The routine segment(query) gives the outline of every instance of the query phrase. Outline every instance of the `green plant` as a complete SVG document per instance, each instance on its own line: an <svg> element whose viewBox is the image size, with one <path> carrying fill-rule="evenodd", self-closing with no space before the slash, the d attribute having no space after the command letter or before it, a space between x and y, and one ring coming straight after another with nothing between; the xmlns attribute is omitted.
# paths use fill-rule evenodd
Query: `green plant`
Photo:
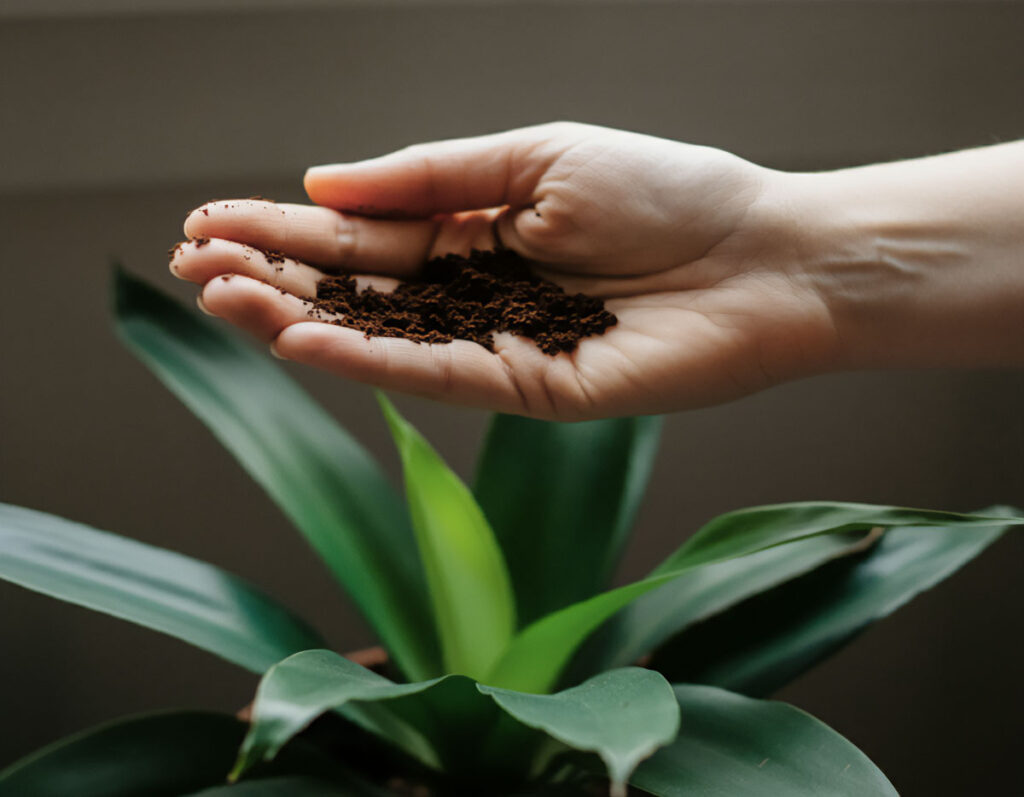
<svg viewBox="0 0 1024 797"><path fill-rule="evenodd" d="M729 513L709 522L644 580L607 589L651 467L660 425L653 417L561 425L498 415L492 425L471 492L383 395L379 398L403 464L408 513L371 457L271 361L137 280L119 272L116 278L117 325L123 340L214 433L296 525L369 620L389 653L389 678L326 649L319 634L254 587L208 564L31 510L0 505L0 578L170 634L261 675L250 725L223 714L176 712L128 718L60 742L0 772L2 795L385 795L416 787L432 794L590 794L595 785L658 795L895 795L884 775L845 738L790 705L760 699L974 557L1022 517L1001 507L972 515L825 502L760 507ZM800 604L799 616L778 608ZM633 666L650 653L650 667Z"/></svg>

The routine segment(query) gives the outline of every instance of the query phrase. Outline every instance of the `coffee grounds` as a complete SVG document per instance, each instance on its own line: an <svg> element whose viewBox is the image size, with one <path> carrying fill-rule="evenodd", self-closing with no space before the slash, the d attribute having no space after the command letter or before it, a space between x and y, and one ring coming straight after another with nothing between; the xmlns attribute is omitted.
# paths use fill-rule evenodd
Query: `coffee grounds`
<svg viewBox="0 0 1024 797"><path fill-rule="evenodd" d="M318 284L310 317L363 331L367 336L398 337L426 343L446 343L457 339L470 340L494 352L493 332L508 332L534 340L540 350L549 355L573 351L582 338L602 333L617 322L616 317L605 309L602 300L580 294L568 295L559 286L532 273L524 259L510 250L472 251L469 258L451 254L427 261L418 279L400 284L393 292L385 293L369 288L357 293L355 278L344 274L324 277Z"/></svg>

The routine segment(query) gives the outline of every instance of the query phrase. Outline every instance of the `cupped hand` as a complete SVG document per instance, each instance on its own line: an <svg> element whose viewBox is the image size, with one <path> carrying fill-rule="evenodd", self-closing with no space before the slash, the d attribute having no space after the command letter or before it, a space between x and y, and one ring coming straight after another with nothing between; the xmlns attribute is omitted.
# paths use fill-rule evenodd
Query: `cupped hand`
<svg viewBox="0 0 1024 797"><path fill-rule="evenodd" d="M374 385L456 403L550 419L569 420L670 411L726 401L782 381L828 369L837 343L828 305L819 292L820 281L801 267L800 241L783 174L764 169L722 151L591 126L557 123L481 137L418 145L369 161L312 168L304 182L315 207L241 199L213 202L192 212L184 225L190 242L177 248L170 267L177 276L204 285L200 306L272 344L277 355ZM311 319L309 302L324 271L344 270L383 290L415 275L426 259L447 253L492 248L499 242L529 259L540 274L570 291L602 297L619 322L603 335L585 338L574 351L549 357L527 339L497 333L494 353L467 341L428 345L398 338L367 338L360 331Z"/></svg>

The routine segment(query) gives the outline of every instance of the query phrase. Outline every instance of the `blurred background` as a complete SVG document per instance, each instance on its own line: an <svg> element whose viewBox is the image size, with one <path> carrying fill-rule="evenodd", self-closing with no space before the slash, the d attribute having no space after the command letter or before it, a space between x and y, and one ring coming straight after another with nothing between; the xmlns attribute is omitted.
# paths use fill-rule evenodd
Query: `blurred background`
<svg viewBox="0 0 1024 797"><path fill-rule="evenodd" d="M556 119L585 121L716 146L771 167L812 171L1017 139L1024 131L1024 4L984 2L582 2L207 0L26 0L0 3L0 269L0 500L51 512L209 560L257 582L318 625L340 650L366 646L372 639L297 534L211 437L114 339L108 318L110 256L190 303L195 291L168 276L165 254L189 209L210 198L253 195L301 202L301 174L308 164L368 157L421 140L481 133ZM1024 372L842 374L789 385L730 405L669 417L652 484L621 578L640 576L714 513L755 503L827 498L966 510L997 502L1024 505ZM882 767L904 795L999 795L1017 793L1022 716L1024 538L1013 534L934 592L926 594L780 694L846 734ZM0 583L0 765L56 737L121 714L177 705L233 710L249 701L255 679L184 644ZM367 389L294 367L293 373L395 473L395 456ZM470 475L486 415L407 400L400 404L461 473Z"/></svg>

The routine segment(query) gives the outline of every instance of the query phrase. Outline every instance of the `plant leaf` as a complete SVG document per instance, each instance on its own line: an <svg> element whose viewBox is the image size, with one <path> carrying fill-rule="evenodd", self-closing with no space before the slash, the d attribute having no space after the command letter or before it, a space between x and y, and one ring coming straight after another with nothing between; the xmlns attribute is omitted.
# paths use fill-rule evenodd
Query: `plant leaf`
<svg viewBox="0 0 1024 797"><path fill-rule="evenodd" d="M188 557L33 510L0 503L0 578L57 598L124 619L167 634L214 653L259 674L281 658L304 649L323 646L322 638L301 620L254 587L223 570Z"/></svg>
<svg viewBox="0 0 1024 797"><path fill-rule="evenodd" d="M208 711L163 712L124 718L67 737L24 758L0 773L0 794L4 797L28 797L32 795L72 795L82 797L172 797L223 784L243 736L245 724L233 717ZM376 797L383 792L369 790L368 784L318 748L299 742L271 766L260 771L259 778L291 774L344 788L329 793ZM246 783L245 793L257 794Z"/></svg>
<svg viewBox="0 0 1024 797"><path fill-rule="evenodd" d="M405 684L397 684L329 650L310 650L293 655L270 668L260 682L253 707L252 720L231 775L235 779L258 762L273 759L284 745L325 711L341 709L353 701L376 701L389 700L427 690L443 679ZM369 724L372 730L388 737L390 741L426 763L436 766L437 762L431 743L399 717L375 706L362 706L363 711L349 717L359 724Z"/></svg>
<svg viewBox="0 0 1024 797"><path fill-rule="evenodd" d="M527 692L544 692L550 689L577 648L600 624L637 598L699 567L747 555L776 546L824 534L864 531L877 527L936 526L965 529L999 525L1021 525L1024 520L859 504L834 504L815 502L761 507L729 513L710 522L646 579L600 594L551 614L532 624L517 635L487 681L495 685Z"/></svg>
<svg viewBox="0 0 1024 797"><path fill-rule="evenodd" d="M515 605L509 577L501 551L484 515L470 492L413 426L406 421L381 392L378 398L402 460L407 496L418 546L425 570L441 645L446 672L466 675L478 679L483 678L505 650L515 631Z"/></svg>
<svg viewBox="0 0 1024 797"><path fill-rule="evenodd" d="M524 695L483 686L465 676L453 675L414 684L397 684L331 652L323 650L295 654L266 673L257 692L251 725L232 775L237 776L260 761L269 760L322 713L334 710L436 770L465 782L490 782L509 787L527 779L548 753L543 748L546 734L573 748L600 752L615 775L623 779L641 757L672 738L678 717L672 690L659 673L633 668L604 673L579 687L551 696Z"/></svg>
<svg viewBox="0 0 1024 797"><path fill-rule="evenodd" d="M125 343L210 430L298 527L379 634L395 663L410 678L421 679L441 672L422 568L415 554L412 531L402 503L371 456L269 358L257 353L220 325L183 309L178 303L119 269L115 275L117 330Z"/></svg>
<svg viewBox="0 0 1024 797"><path fill-rule="evenodd" d="M230 716L208 712L169 712L121 719L61 740L15 763L0 773L0 796L11 797L26 795L74 795L78 797L172 797L224 781L243 731L243 724Z"/></svg>
<svg viewBox="0 0 1024 797"><path fill-rule="evenodd" d="M615 790L621 790L638 763L674 739L679 727L679 708L671 686L659 673L641 668L624 668L602 673L577 686L553 695L534 695L486 686L477 686L482 693L491 696L501 708L525 725L541 730L555 739L579 750L596 752L604 762Z"/></svg>
<svg viewBox="0 0 1024 797"><path fill-rule="evenodd" d="M575 423L556 423L500 414L494 415L477 468L474 492L499 541L507 562L517 603L517 618L523 626L554 610L583 599L608 586L648 480L661 429L660 417L623 418Z"/></svg>
<svg viewBox="0 0 1024 797"><path fill-rule="evenodd" d="M897 793L885 776L864 754L842 736L813 717L789 705L772 701L755 700L709 686L675 685L682 719L680 733L676 741L639 766L630 784L660 797L766 797L869 797L896 797Z"/></svg>
<svg viewBox="0 0 1024 797"><path fill-rule="evenodd" d="M716 685L754 696L770 694L852 639L868 625L886 616L956 571L1000 537L1006 526L965 530L954 528L910 528L889 530L876 545L861 555L837 561L803 577L769 591L680 634L656 653L652 666L675 678Z"/></svg>
<svg viewBox="0 0 1024 797"><path fill-rule="evenodd" d="M332 782L306 776L284 776L213 787L196 792L188 797L394 797L395 792L377 787L368 783L346 782L343 786Z"/></svg>
<svg viewBox="0 0 1024 797"><path fill-rule="evenodd" d="M834 559L858 550L866 538L864 534L837 534L815 537L768 549L743 557L696 568L635 600L616 614L588 639L577 652L564 678L568 682L577 682L596 672L633 663L684 629L762 592L810 571ZM671 677L675 680L703 682L697 679Z"/></svg>

